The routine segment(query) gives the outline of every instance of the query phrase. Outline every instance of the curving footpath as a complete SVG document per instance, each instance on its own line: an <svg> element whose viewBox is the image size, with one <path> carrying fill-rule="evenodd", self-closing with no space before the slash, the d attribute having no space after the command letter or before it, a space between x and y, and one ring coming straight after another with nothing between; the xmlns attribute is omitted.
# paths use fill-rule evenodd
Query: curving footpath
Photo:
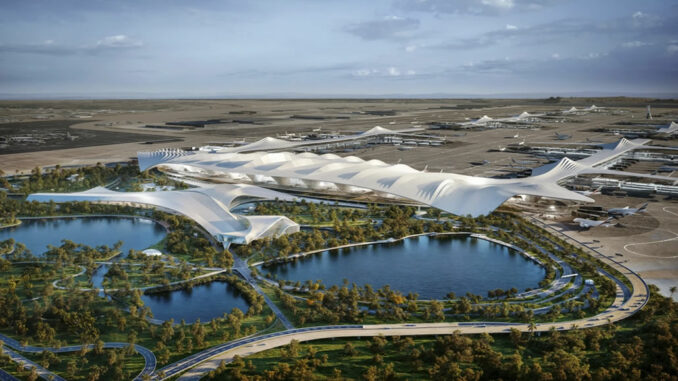
<svg viewBox="0 0 678 381"><path fill-rule="evenodd" d="M287 345L291 340L306 341L342 337L402 336L454 334L507 333L513 328L523 332L546 332L553 329L558 331L601 326L627 318L643 308L649 299L649 288L640 276L620 263L593 250L580 242L574 241L595 257L621 273L632 284L632 290L619 279L601 269L601 273L616 283L616 296L611 306L597 316L563 322L541 323L533 325L526 323L488 322L477 322L402 324L324 326L294 329L230 342L213 347L183 359L161 369L153 375L153 380L163 380L184 373L177 379L185 381L201 379L208 372L218 367L221 362L230 362L235 355L243 357L273 348ZM564 236L568 241L572 241L571 237ZM546 224L536 221L541 227ZM557 230L548 229L562 235Z"/></svg>
<svg viewBox="0 0 678 381"><path fill-rule="evenodd" d="M65 380L15 352L16 351L32 353L40 353L44 351L49 351L55 353L63 353L79 351L82 349L83 345L64 346L59 348L47 347L25 346L16 340L2 334L0 334L0 340L4 345L3 349L10 357L14 361L22 365L27 369L35 367L41 377L45 379ZM144 376L153 374L156 367L157 361L152 351L142 346L135 344L134 348L136 352L143 356L145 363L144 367L140 373L133 379L136 381L141 381ZM127 347L130 343L120 342L105 342L103 348L108 349L121 349ZM90 344L85 347L92 350L95 346Z"/></svg>
<svg viewBox="0 0 678 381"><path fill-rule="evenodd" d="M212 347L182 359L155 372L156 360L152 352L145 348L135 344L135 348L145 359L145 367L135 380L141 380L143 376L150 375L155 380L162 380L182 374L177 380L199 380L208 372L218 367L221 362L230 362L235 355L243 357L259 352L289 344L290 340L305 341L343 337L402 336L454 334L508 333L512 328L524 332L545 332L551 330L568 330L601 326L627 318L643 308L649 299L649 288L640 276L616 260L607 257L536 219L532 219L534 223L563 237L566 241L570 241L590 252L592 256L620 272L632 286L632 289L616 277L601 269L599 271L616 283L616 296L611 306L597 316L563 322L541 323L537 324L501 322L474 322L360 325L341 325L321 326L293 329L291 324L277 308L273 308L279 319L285 323L287 330L264 335L244 338ZM58 353L81 350L81 345L59 348L44 348L25 346L10 338L0 335L0 340L4 340L6 345L16 350L28 352L39 352L46 350ZM239 272L248 282L256 287L246 262L236 259L233 269ZM8 349L7 352L17 356L15 361L26 364L25 367L35 366L43 378L53 374ZM105 343L104 348L124 348L128 343ZM269 305L276 306L268 300ZM54 380L62 380L56 376Z"/></svg>

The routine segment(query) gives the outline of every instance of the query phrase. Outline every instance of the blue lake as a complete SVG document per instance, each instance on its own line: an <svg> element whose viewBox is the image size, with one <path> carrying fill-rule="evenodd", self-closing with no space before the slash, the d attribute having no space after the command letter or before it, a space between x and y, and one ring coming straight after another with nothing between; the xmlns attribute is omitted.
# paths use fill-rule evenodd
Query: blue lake
<svg viewBox="0 0 678 381"><path fill-rule="evenodd" d="M123 241L122 251L123 255L127 255L129 249L142 250L157 243L165 237L166 231L162 226L150 220L134 218L98 217L86 217L82 218L55 218L31 220L23 220L21 225L10 228L0 229L0 240L13 239L24 244L34 255L39 255L47 251L47 245L60 246L62 239L67 239L77 243L85 244L90 246L107 245L112 246L119 240Z"/></svg>
<svg viewBox="0 0 678 381"><path fill-rule="evenodd" d="M485 296L488 290L517 288L520 292L527 288L536 288L545 275L545 270L539 265L507 247L480 239L464 236L431 238L422 236L390 244L380 244L320 253L291 262L261 268L263 274L267 272L279 279L295 281L320 280L327 286L342 284L344 279L361 286L368 284L377 289L386 285L405 294L410 292L417 293L421 299L443 298L451 291L461 296L468 292Z"/></svg>
<svg viewBox="0 0 678 381"><path fill-rule="evenodd" d="M245 314L250 307L238 290L225 281L216 281L209 283L195 286L190 289L185 289L141 296L144 304L150 308L154 315L154 319L165 320L173 319L178 323L183 319L189 324L200 318L201 322L206 322L216 317L221 317L225 313L230 313L233 308L238 308Z"/></svg>

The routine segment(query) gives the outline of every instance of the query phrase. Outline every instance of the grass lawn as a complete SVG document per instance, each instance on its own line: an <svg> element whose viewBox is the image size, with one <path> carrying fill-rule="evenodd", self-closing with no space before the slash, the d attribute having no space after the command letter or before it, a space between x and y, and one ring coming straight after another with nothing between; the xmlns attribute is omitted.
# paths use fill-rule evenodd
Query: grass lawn
<svg viewBox="0 0 678 381"><path fill-rule="evenodd" d="M97 355L91 350L86 353L84 357L79 352L75 352L56 354L57 361L50 362L47 369L64 378L72 381L87 380L90 373L97 367L109 367L108 362L112 352L116 351L116 357L123 355L120 350L105 349L101 354ZM144 360L142 356L135 352L135 354L128 356L124 356L122 372L130 379L136 377L142 370L144 366ZM26 357L43 366L48 365L43 362L43 355L35 353L21 353ZM72 376L67 373L68 362L74 362L76 365L76 370Z"/></svg>
<svg viewBox="0 0 678 381"><path fill-rule="evenodd" d="M44 288L55 280L64 278L79 272L80 268L77 266L68 266L58 270L53 271L52 266L44 267L37 264L14 264L6 271L0 272L0 290L7 290L10 286L10 284L14 284L16 288L16 293L19 298L23 300L41 296Z"/></svg>

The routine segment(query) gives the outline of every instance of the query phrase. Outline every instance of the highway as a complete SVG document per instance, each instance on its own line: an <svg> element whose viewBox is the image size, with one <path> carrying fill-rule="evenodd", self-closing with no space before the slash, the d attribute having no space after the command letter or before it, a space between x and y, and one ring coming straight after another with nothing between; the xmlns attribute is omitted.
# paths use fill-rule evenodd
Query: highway
<svg viewBox="0 0 678 381"><path fill-rule="evenodd" d="M2 341L4 346L3 349L9 354L13 361L20 363L28 363L28 368L35 366L41 376L44 374L46 379L53 374L15 352L16 351L31 353L39 353L46 350L55 353L63 353L80 351L83 345L78 345L66 346L58 348L29 346L24 346L16 340L1 334L0 335L0 341ZM153 373L156 367L157 362L155 356L151 350L139 345L135 345L134 349L144 358L145 364L141 372L135 377L134 381L140 381L144 375L149 375ZM103 347L106 349L121 349L126 347L130 344L122 342L106 342ZM93 343L86 346L90 349L94 348ZM55 375L55 380L64 380ZM14 349L12 350L8 349L7 347Z"/></svg>
<svg viewBox="0 0 678 381"><path fill-rule="evenodd" d="M218 367L221 361L230 362L236 354L243 357L269 349L287 345L291 340L306 341L342 337L403 336L451 334L455 332L462 334L507 333L512 327L526 333L530 331L530 325L526 323L482 322L462 322L460 323L439 323L366 325L324 326L294 329L236 341L219 345L201 352L161 369L165 376L163 379L157 376L160 372L156 372L154 379L162 380L187 370L177 380L199 380L208 372ZM534 332L545 332L553 329L566 330L606 325L610 322L618 321L632 315L643 306L648 296L639 293L626 299L622 288L617 284L617 294L612 306L600 314L593 317L565 322L536 324Z"/></svg>
<svg viewBox="0 0 678 381"><path fill-rule="evenodd" d="M261 291L252 277L249 266L240 258L235 256L234 270L238 271L258 292L262 294L273 311L284 325L287 330L253 337L248 337L215 346L194 354L156 371L156 359L151 351L138 345L134 348L145 358L145 367L135 380L141 380L144 375L152 375L153 380L162 380L179 375L178 380L199 380L208 372L218 367L221 362L230 362L236 354L243 357L269 349L287 345L291 340L304 341L343 337L369 337L381 335L386 336L447 335L456 332L460 334L507 333L512 327L523 332L545 332L552 329L565 330L601 326L627 318L643 308L649 299L649 288L639 275L627 268L622 264L595 251L580 242L574 241L579 245L592 252L592 256L599 259L621 273L632 284L632 290L621 280L601 268L599 272L616 283L616 296L611 306L603 312L592 317L564 322L548 323L540 323L533 327L526 323L490 322L474 322L361 325L337 325L302 328L295 328L278 308ZM81 350L81 345L58 348L49 348L22 346L15 340L0 334L6 346L18 351L37 352L48 350L57 353ZM563 262L559 262L563 268L563 276L568 275L568 280L557 280L543 296L554 294L568 283L572 270ZM7 349L15 361L33 366L38 365L30 362L15 352ZM104 348L124 348L128 343L105 343ZM576 275L575 282L564 294L574 291L574 285L580 285L581 277ZM52 376L49 371L36 366L39 373L44 377ZM535 219L537 225L549 227ZM571 237L564 236L568 241L572 241ZM560 232L549 229L561 236Z"/></svg>
<svg viewBox="0 0 678 381"><path fill-rule="evenodd" d="M3 348L4 352L9 356L11 360L21 365L24 369L28 369L35 368L39 377L46 380L59 381L66 381L63 378L53 373L34 362L7 348Z"/></svg>
<svg viewBox="0 0 678 381"><path fill-rule="evenodd" d="M531 332L530 323L483 322L465 322L459 323L392 324L349 326L326 326L292 329L271 334L239 340L213 347L160 369L165 377L159 378L160 371L153 375L155 380L163 380L171 376L181 374L178 381L200 380L208 372L218 367L221 362L230 362L236 354L243 357L269 349L287 345L291 340L306 341L342 337L403 336L451 334L458 331L459 334L508 333L512 327L522 332ZM560 331L601 326L627 318L643 308L649 299L649 287L639 275L618 262L594 251L582 243L576 242L581 246L593 252L592 255L621 273L631 284L634 289L630 289L620 280L603 270L599 271L616 283L616 296L610 307L596 316L564 322L540 323L534 327L534 332L546 332L552 329ZM557 235L562 234L556 231Z"/></svg>
<svg viewBox="0 0 678 381"><path fill-rule="evenodd" d="M2 369L0 369L0 381L19 381L19 379L13 376Z"/></svg>

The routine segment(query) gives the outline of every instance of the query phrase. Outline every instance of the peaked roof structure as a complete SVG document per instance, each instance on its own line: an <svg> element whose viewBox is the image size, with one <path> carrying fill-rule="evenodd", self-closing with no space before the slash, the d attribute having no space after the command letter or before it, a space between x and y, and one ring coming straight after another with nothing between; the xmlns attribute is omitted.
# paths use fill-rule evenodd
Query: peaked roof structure
<svg viewBox="0 0 678 381"><path fill-rule="evenodd" d="M494 119L486 115L485 115L480 118L472 122L474 124L481 124L490 122L494 120Z"/></svg>
<svg viewBox="0 0 678 381"><path fill-rule="evenodd" d="M217 240L225 244L232 242L245 243L255 239L294 232L299 230L299 225L283 216L243 216L232 213L230 210L239 204L256 200L274 199L293 200L292 196L255 186L249 185L241 185L221 184L213 186L177 191L135 192L116 192L103 187L97 187L83 192L69 193L38 193L29 195L28 200L43 202L49 201L60 202L81 201L140 204L153 206L179 213L191 218Z"/></svg>
<svg viewBox="0 0 678 381"><path fill-rule="evenodd" d="M586 158L580 160L574 161L566 157L555 163L552 163L533 169L532 174L536 176L553 176L553 180L556 181L569 177L587 174L604 174L628 177L634 177L673 182L678 181L678 179L666 176L662 176L606 169L606 164L611 163L622 155L630 151L639 149L650 150L678 150L678 148L645 145L651 140L642 139L628 140L623 137L620 141L612 145L608 145L603 149Z"/></svg>
<svg viewBox="0 0 678 381"><path fill-rule="evenodd" d="M399 130L391 130L380 126L376 126L361 133L354 134L340 137L315 140L285 140L271 137L267 137L251 143L235 147L206 147L210 151L216 151L224 153L237 152L277 151L284 150L290 150L299 147L315 145L329 144L369 138L382 135L409 135L414 132L424 131L424 129L419 127L415 127Z"/></svg>
<svg viewBox="0 0 678 381"><path fill-rule="evenodd" d="M403 164L387 164L379 160L366 161L354 156L342 157L332 154L318 155L311 153L296 154L288 152L222 153L192 152L181 156L173 155L169 157L162 152L142 152L138 153L140 169L144 170L156 166L166 166L180 172L201 172L207 175L228 178L241 178L245 176L254 182L261 181L274 181L280 185L288 186L295 184L317 190L326 189L330 186L336 189L349 192L353 189L370 190L400 197L435 207L454 214L476 216L490 213L510 197L522 194L589 202L593 200L578 193L570 191L556 184L557 176L550 174L520 179L496 179L468 176L450 173L432 173L420 171Z"/></svg>
<svg viewBox="0 0 678 381"><path fill-rule="evenodd" d="M672 121L670 124L664 127L659 128L656 132L660 134L672 135L678 133L678 123L676 123Z"/></svg>

